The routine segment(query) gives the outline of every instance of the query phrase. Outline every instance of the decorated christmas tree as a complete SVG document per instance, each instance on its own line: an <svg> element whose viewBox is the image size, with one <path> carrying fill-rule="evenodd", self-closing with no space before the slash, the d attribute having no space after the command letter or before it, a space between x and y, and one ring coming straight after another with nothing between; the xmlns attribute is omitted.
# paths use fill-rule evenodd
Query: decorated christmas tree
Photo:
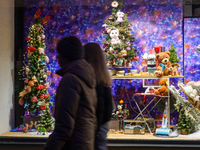
<svg viewBox="0 0 200 150"><path fill-rule="evenodd" d="M176 49L173 44L171 44L169 49L170 55L170 61L169 59L170 63L175 64L177 64L178 63L180 59L178 58L177 51L174 49Z"/></svg>
<svg viewBox="0 0 200 150"><path fill-rule="evenodd" d="M189 134L193 128L192 126L192 122L189 115L186 115L186 113L183 107L180 111L178 122L176 126L177 126L177 130L180 130L182 134Z"/></svg>
<svg viewBox="0 0 200 150"><path fill-rule="evenodd" d="M105 39L103 43L104 51L105 51L105 55L108 61L110 66L128 67L129 62L131 62L131 60L137 60L136 55L137 57L138 52L136 48L132 46L134 45L131 43L134 42L135 38L134 38L132 33L131 32L130 25L131 27L130 21L127 21L127 14L121 11L123 7L123 0L117 0L119 1L114 1L111 3L112 9L112 13L104 22L103 27L105 27L105 29L104 33Z"/></svg>
<svg viewBox="0 0 200 150"><path fill-rule="evenodd" d="M44 109L41 117L41 119L42 120L38 121L38 130L40 131L42 128L46 131L53 129L54 125L54 120L55 120L52 116L51 112L48 106L45 108L45 111Z"/></svg>
<svg viewBox="0 0 200 150"><path fill-rule="evenodd" d="M49 88L49 84L47 80L47 76L49 76L51 72L47 70L47 63L49 62L49 58L48 57L45 53L46 46L45 45L45 37L43 25L48 21L50 17L46 15L42 20L40 17L41 12L39 8L34 16L35 20L33 25L29 28L29 32L27 38L26 36L27 44L27 50L24 56L24 63L25 65L21 71L24 77L23 79L24 81L24 86L25 88L19 94L19 99L20 97L19 103L20 105L24 105L25 111L25 117L36 116L41 116L41 113L48 110L49 111L46 106L52 105L50 106L54 105L50 102L50 96L48 93L47 89Z"/></svg>

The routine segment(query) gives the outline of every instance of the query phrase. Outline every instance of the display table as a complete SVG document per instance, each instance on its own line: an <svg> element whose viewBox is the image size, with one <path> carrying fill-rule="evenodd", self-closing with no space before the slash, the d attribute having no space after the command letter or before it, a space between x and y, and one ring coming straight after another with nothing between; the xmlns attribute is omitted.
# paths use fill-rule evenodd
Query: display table
<svg viewBox="0 0 200 150"><path fill-rule="evenodd" d="M152 134L148 133L145 133L145 135L138 135L118 134L109 134L107 138L108 144L109 149L122 148L124 149L129 148L138 148L136 149L143 148L141 149L148 148L176 148L176 150L180 148L189 148L191 149L200 148L200 136L199 134L199 138L187 138L187 136L180 136L173 138L163 138L157 137ZM48 135L38 135L35 133L11 132L7 132L1 135L0 136L0 146L3 145L12 146L10 145L21 146L28 146L26 145L33 146L44 146L48 137Z"/></svg>

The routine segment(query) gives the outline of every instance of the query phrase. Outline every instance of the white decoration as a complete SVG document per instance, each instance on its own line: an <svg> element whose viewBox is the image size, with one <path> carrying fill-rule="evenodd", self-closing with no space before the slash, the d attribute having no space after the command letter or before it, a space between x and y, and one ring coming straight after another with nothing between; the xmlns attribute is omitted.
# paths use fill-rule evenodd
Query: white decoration
<svg viewBox="0 0 200 150"><path fill-rule="evenodd" d="M44 54L44 48L40 48L38 49L39 53L40 54Z"/></svg>
<svg viewBox="0 0 200 150"><path fill-rule="evenodd" d="M26 75L29 75L27 74L31 71L30 70L27 66L26 68L25 72L26 70Z"/></svg>
<svg viewBox="0 0 200 150"><path fill-rule="evenodd" d="M45 39L45 35L43 33L42 35L42 39Z"/></svg>
<svg viewBox="0 0 200 150"><path fill-rule="evenodd" d="M43 75L43 78L47 79L47 75Z"/></svg>
<svg viewBox="0 0 200 150"><path fill-rule="evenodd" d="M113 1L111 4L111 6L115 8L119 6L117 5L119 5L117 1Z"/></svg>
<svg viewBox="0 0 200 150"><path fill-rule="evenodd" d="M106 28L108 25L106 23L101 26Z"/></svg>
<svg viewBox="0 0 200 150"><path fill-rule="evenodd" d="M45 59L46 63L49 63L49 59L48 56L45 56Z"/></svg>
<svg viewBox="0 0 200 150"><path fill-rule="evenodd" d="M117 17L118 17L116 21L117 22L118 22L122 23L123 21L124 13L120 11L118 12L117 13Z"/></svg>
<svg viewBox="0 0 200 150"><path fill-rule="evenodd" d="M119 36L119 30L117 29L115 29L111 31L109 35L110 35L111 39L111 44L121 44L121 41L118 36Z"/></svg>

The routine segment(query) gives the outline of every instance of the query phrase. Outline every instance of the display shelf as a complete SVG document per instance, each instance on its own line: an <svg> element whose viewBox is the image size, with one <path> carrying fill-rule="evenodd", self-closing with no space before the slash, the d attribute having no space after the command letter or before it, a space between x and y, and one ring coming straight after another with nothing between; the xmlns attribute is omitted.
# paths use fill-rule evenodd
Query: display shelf
<svg viewBox="0 0 200 150"><path fill-rule="evenodd" d="M175 138L162 138L154 136L153 135L149 133L145 133L145 135L139 135L119 134L109 134L107 138L107 144L108 148L185 148L196 149L200 148L200 137L198 138L191 138L187 137L187 135L183 136L179 136ZM30 133L14 132L7 132L1 135L0 136L0 145L6 145L10 146L13 145L18 146L16 145L21 145L26 146L24 145L35 146L44 146L47 140L48 136L46 135L38 135L36 134L34 135Z"/></svg>
<svg viewBox="0 0 200 150"><path fill-rule="evenodd" d="M111 76L112 79L154 79L169 78L184 78L184 76L164 76L160 78L153 76Z"/></svg>

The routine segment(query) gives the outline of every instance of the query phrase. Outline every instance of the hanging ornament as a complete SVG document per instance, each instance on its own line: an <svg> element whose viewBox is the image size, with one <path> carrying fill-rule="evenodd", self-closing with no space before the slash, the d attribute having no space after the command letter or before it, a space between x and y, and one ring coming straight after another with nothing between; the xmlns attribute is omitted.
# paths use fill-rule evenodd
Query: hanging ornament
<svg viewBox="0 0 200 150"><path fill-rule="evenodd" d="M45 39L45 35L43 34L41 35L42 39Z"/></svg>
<svg viewBox="0 0 200 150"><path fill-rule="evenodd" d="M200 46L199 44L196 48L196 50L199 54L200 52Z"/></svg>
<svg viewBox="0 0 200 150"><path fill-rule="evenodd" d="M24 100L21 98L19 101L20 106L21 105L24 105Z"/></svg>
<svg viewBox="0 0 200 150"><path fill-rule="evenodd" d="M47 79L47 75L43 75L43 78L46 79Z"/></svg>
<svg viewBox="0 0 200 150"><path fill-rule="evenodd" d="M49 63L49 59L48 56L45 56L45 59L46 63Z"/></svg>
<svg viewBox="0 0 200 150"><path fill-rule="evenodd" d="M44 84L45 88L48 89L50 87L48 82Z"/></svg>
<svg viewBox="0 0 200 150"><path fill-rule="evenodd" d="M24 39L28 41L32 39L28 36Z"/></svg>
<svg viewBox="0 0 200 150"><path fill-rule="evenodd" d="M112 22L113 20L113 18L111 17L109 17L109 21Z"/></svg>
<svg viewBox="0 0 200 150"><path fill-rule="evenodd" d="M32 52L28 51L27 56L29 59L32 54Z"/></svg>
<svg viewBox="0 0 200 150"><path fill-rule="evenodd" d="M46 106L47 105L41 105L40 108L41 110L45 110Z"/></svg>
<svg viewBox="0 0 200 150"><path fill-rule="evenodd" d="M44 54L44 48L40 48L42 47L38 48L39 54Z"/></svg>
<svg viewBox="0 0 200 150"><path fill-rule="evenodd" d="M108 25L106 23L101 26L107 28Z"/></svg>
<svg viewBox="0 0 200 150"><path fill-rule="evenodd" d="M37 97L35 96L34 95L31 99L31 100L33 103L37 102Z"/></svg>
<svg viewBox="0 0 200 150"><path fill-rule="evenodd" d="M120 52L122 57L127 56L127 51L124 49Z"/></svg>
<svg viewBox="0 0 200 150"><path fill-rule="evenodd" d="M117 5L119 5L117 1L113 1L111 4L111 6L115 8L119 6Z"/></svg>
<svg viewBox="0 0 200 150"><path fill-rule="evenodd" d="M27 66L25 70L26 71L26 75L29 75L27 74L31 71L30 70Z"/></svg>
<svg viewBox="0 0 200 150"><path fill-rule="evenodd" d="M38 41L41 42L41 38L42 37L38 36Z"/></svg>
<svg viewBox="0 0 200 150"><path fill-rule="evenodd" d="M116 21L117 22L118 22L122 23L123 21L124 13L120 11L117 12L117 17L118 17Z"/></svg>
<svg viewBox="0 0 200 150"><path fill-rule="evenodd" d="M47 76L50 76L51 72L52 71L47 71Z"/></svg>
<svg viewBox="0 0 200 150"><path fill-rule="evenodd" d="M44 94L41 94L39 97L39 99L45 98Z"/></svg>

